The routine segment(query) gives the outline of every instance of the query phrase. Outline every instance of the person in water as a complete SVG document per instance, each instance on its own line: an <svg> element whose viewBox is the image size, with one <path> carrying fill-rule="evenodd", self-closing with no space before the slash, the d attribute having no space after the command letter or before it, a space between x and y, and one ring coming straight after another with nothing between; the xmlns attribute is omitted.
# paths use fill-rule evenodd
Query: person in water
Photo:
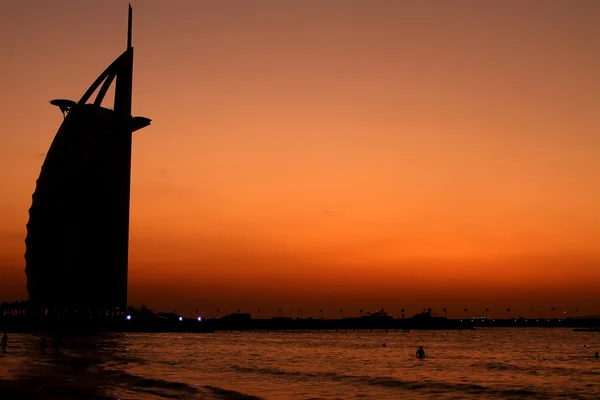
<svg viewBox="0 0 600 400"><path fill-rule="evenodd" d="M599 352L595 352L595 358L597 358L598 360L599 356Z"/></svg>
<svg viewBox="0 0 600 400"><path fill-rule="evenodd" d="M420 346L416 353L416 357L421 359L424 358L425 358L425 353L423 347L424 346Z"/></svg>
<svg viewBox="0 0 600 400"><path fill-rule="evenodd" d="M4 332L1 342L1 348L3 353L7 352L6 351L8 338L7 333L7 332Z"/></svg>

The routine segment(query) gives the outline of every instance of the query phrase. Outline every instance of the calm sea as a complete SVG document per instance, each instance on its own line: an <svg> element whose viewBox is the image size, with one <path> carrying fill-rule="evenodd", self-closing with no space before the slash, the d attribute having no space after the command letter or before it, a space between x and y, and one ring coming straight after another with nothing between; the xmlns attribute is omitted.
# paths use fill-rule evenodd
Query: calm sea
<svg viewBox="0 0 600 400"><path fill-rule="evenodd" d="M10 334L8 352L0 355L0 379L20 381L54 390L67 387L82 398L97 398L101 395L116 399L244 399L248 398L285 399L419 398L444 399L572 399L600 399L600 360L594 358L594 353L600 350L600 333L580 333L567 329L484 329L473 331L421 331L401 332L257 333L173 334L111 334L80 338L64 337L64 347L59 354L39 354L39 337L25 334ZM420 344L424 346L427 356L424 360L415 359L415 351Z"/></svg>

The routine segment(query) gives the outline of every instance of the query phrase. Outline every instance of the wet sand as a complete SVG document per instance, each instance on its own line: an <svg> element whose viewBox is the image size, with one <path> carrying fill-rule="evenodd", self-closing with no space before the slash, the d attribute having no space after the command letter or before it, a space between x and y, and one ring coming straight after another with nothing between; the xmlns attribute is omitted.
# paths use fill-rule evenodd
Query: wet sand
<svg viewBox="0 0 600 400"><path fill-rule="evenodd" d="M101 395L86 393L76 387L55 385L48 385L44 383L31 381L0 380L0 398L4 400L63 400L76 400L87 399L108 400L109 398Z"/></svg>

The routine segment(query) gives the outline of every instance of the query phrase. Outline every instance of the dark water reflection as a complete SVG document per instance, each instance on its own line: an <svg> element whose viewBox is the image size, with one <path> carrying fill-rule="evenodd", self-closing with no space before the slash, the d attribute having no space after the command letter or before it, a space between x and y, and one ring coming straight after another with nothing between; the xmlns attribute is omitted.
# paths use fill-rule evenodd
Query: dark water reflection
<svg viewBox="0 0 600 400"><path fill-rule="evenodd" d="M600 333L578 333L565 329L493 329L475 331L362 333L236 333L198 334L109 334L84 337L64 337L64 347L59 354L39 354L39 337L22 334L10 334L9 351L0 356L0 378L16 380L57 393L67 392L79 398L146 399L174 398L191 399L222 399L413 398L457 399L558 398L600 399L600 361L592 357L600 348ZM415 359L417 345L424 345L428 357L424 360Z"/></svg>

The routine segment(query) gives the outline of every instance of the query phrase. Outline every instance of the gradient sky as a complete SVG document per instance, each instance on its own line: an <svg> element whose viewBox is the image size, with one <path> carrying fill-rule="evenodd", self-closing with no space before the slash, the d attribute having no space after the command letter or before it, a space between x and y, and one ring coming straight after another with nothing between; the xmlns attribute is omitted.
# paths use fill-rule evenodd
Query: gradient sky
<svg viewBox="0 0 600 400"><path fill-rule="evenodd" d="M134 48L133 114L151 117L153 125L133 135L129 303L190 313L197 307L206 315L238 309L271 315L281 308L316 315L321 306L330 314L357 314L360 308L385 307L397 316L401 307L413 312L425 307L447 307L458 317L466 306L476 315L488 306L502 316L508 306L521 315L531 308L549 316L552 305L567 313L600 314L600 1L250 1L134 1ZM55 1L3 0L0 11L0 301L26 298L23 253L31 195L45 154L63 118L48 101L57 97L78 100L91 83L126 47L127 1Z"/></svg>

